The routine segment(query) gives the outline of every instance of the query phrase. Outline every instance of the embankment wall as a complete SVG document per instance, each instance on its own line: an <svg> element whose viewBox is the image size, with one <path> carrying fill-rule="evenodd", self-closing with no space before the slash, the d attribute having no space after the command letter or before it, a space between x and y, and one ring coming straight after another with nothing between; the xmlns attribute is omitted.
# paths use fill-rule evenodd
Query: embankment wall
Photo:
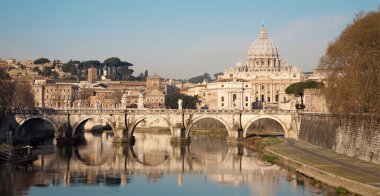
<svg viewBox="0 0 380 196"><path fill-rule="evenodd" d="M340 114L306 113L299 113L300 121L299 140L306 142L313 145L319 146L323 148L332 150L342 154L379 164L380 164L380 117L364 114Z"/></svg>

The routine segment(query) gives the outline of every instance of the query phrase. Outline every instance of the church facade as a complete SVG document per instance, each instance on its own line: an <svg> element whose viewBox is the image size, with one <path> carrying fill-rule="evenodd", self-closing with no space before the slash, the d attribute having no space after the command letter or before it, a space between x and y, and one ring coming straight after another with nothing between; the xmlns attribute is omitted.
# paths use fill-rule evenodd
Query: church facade
<svg viewBox="0 0 380 196"><path fill-rule="evenodd" d="M263 104L268 107L272 107L277 108L280 104L289 102L289 98L285 91L286 87L293 83L300 82L303 78L302 74L297 68L292 66L287 60L281 60L276 44L272 40L268 38L267 30L263 26L260 30L259 37L251 45L248 50L248 54L246 64L239 61L233 66L225 69L224 73L218 76L218 79L207 84L206 97L208 109L251 109L256 103Z"/></svg>

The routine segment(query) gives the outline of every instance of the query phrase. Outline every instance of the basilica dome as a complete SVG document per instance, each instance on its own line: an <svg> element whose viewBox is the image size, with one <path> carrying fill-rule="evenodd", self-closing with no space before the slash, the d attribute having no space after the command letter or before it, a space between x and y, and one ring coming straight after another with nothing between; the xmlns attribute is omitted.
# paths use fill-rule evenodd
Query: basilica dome
<svg viewBox="0 0 380 196"><path fill-rule="evenodd" d="M260 31L259 38L254 41L251 45L248 51L248 59L265 58L278 58L279 56L277 48L275 44L272 40L267 37L267 31L263 26Z"/></svg>

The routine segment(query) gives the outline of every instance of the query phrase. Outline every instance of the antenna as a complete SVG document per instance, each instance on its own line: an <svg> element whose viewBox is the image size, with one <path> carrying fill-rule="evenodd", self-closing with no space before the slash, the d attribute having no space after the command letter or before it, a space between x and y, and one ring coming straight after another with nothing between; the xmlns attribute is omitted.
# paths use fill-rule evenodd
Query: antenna
<svg viewBox="0 0 380 196"><path fill-rule="evenodd" d="M262 23L262 28L265 28L265 24L263 20Z"/></svg>

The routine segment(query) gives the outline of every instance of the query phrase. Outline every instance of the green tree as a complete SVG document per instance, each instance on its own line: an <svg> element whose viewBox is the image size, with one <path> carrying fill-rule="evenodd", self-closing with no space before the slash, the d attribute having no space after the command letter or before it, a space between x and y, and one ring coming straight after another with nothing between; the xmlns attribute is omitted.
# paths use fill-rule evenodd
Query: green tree
<svg viewBox="0 0 380 196"><path fill-rule="evenodd" d="M77 75L77 68L75 67L78 67L74 64L66 63L64 65L63 63L62 70L63 72L70 73L73 75Z"/></svg>
<svg viewBox="0 0 380 196"><path fill-rule="evenodd" d="M145 70L144 75L144 81L146 81L146 78L149 76L148 71L149 70Z"/></svg>
<svg viewBox="0 0 380 196"><path fill-rule="evenodd" d="M89 60L87 61L83 61L78 65L78 69L81 70L86 70L91 67L96 67L94 68L100 69L102 68L102 64L97 60Z"/></svg>
<svg viewBox="0 0 380 196"><path fill-rule="evenodd" d="M174 93L172 94L166 95L165 100L165 104L167 108L176 109L178 109L178 100L181 99L183 100L182 107L185 109L195 109L197 108L197 104L200 102L198 97L196 95L195 97L184 94L178 93Z"/></svg>
<svg viewBox="0 0 380 196"><path fill-rule="evenodd" d="M207 81L211 81L212 79L208 73L206 73L200 76L198 76L188 79L188 82L193 83L201 83L205 80Z"/></svg>
<svg viewBox="0 0 380 196"><path fill-rule="evenodd" d="M321 58L319 68L325 70L327 77L326 81L327 85L323 92L330 111L343 113L348 112L368 112L376 114L380 114L380 28L380 8L379 10L366 13L361 13L357 15L352 24L348 25L343 31L338 38L329 45L324 56Z"/></svg>
<svg viewBox="0 0 380 196"><path fill-rule="evenodd" d="M50 63L50 60L46 58L41 58L37 59L32 63L37 64L43 64Z"/></svg>
<svg viewBox="0 0 380 196"><path fill-rule="evenodd" d="M303 105L304 88L305 89L316 88L320 88L324 87L324 85L323 83L309 80L310 81L300 82L294 83L288 86L285 90L286 93L288 94L292 94L296 96L300 96L301 98L301 104Z"/></svg>
<svg viewBox="0 0 380 196"><path fill-rule="evenodd" d="M126 66L124 66L117 69L118 78L116 79L127 80L128 80L128 77L132 75L133 71L133 70L130 69Z"/></svg>
<svg viewBox="0 0 380 196"><path fill-rule="evenodd" d="M310 80L304 82L300 82L294 83L288 86L285 90L286 93L289 94L294 94L296 96L303 96L304 92L304 89L315 88L320 88L324 86L324 84L323 83Z"/></svg>
<svg viewBox="0 0 380 196"><path fill-rule="evenodd" d="M118 57L111 57L105 60L104 61L103 63L108 66L114 66L118 65L121 61Z"/></svg>
<svg viewBox="0 0 380 196"><path fill-rule="evenodd" d="M215 80L218 79L218 76L224 74L221 72L217 73L216 73L212 76L214 76Z"/></svg>
<svg viewBox="0 0 380 196"><path fill-rule="evenodd" d="M53 71L53 73L52 71L50 77L53 79L59 79L59 74L57 72Z"/></svg>
<svg viewBox="0 0 380 196"><path fill-rule="evenodd" d="M35 67L31 70L38 73L38 75L42 75L43 74L41 70L40 71L39 67Z"/></svg>
<svg viewBox="0 0 380 196"><path fill-rule="evenodd" d="M47 67L44 67L43 71L42 69L42 75L46 77L50 77L52 72L51 68Z"/></svg>

